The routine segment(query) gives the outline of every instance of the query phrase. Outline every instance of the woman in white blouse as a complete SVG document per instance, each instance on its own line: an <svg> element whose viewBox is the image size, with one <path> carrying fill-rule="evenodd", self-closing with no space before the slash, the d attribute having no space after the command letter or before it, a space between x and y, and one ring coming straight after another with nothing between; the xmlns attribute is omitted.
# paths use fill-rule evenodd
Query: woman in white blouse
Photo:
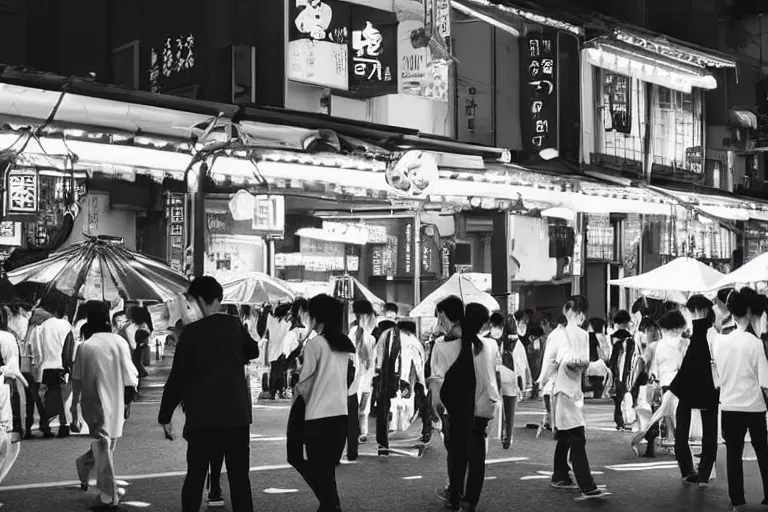
<svg viewBox="0 0 768 512"><path fill-rule="evenodd" d="M308 341L304 348L303 363L297 388L297 397L305 403L304 415L303 442L306 449L306 459L289 457L289 461L303 477L320 502L320 512L341 511L335 476L336 463L340 459L346 439L348 407L348 389L354 378L354 369L350 363L350 354L355 353L355 347L349 338L342 333L343 307L339 301L322 293L309 301L309 328L319 334Z"/></svg>
<svg viewBox="0 0 768 512"><path fill-rule="evenodd" d="M736 325L736 329L727 334L720 334L714 337L712 343L712 356L715 369L716 385L720 385L720 398L722 430L727 450L727 476L729 495L734 511L742 509L745 505L743 465L742 459L745 436L748 430L761 474L764 494L763 505L768 505L768 431L766 427L766 402L763 391L768 388L768 362L761 340L747 330L752 319L751 307L753 303L749 294L733 290L727 300L727 307Z"/></svg>

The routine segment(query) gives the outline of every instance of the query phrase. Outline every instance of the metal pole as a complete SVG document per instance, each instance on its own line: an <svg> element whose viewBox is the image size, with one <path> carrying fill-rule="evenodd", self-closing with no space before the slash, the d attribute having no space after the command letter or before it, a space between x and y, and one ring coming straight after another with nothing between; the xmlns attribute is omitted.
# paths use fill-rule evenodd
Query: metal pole
<svg viewBox="0 0 768 512"><path fill-rule="evenodd" d="M420 234L421 230L421 223L420 210L417 210L414 215L413 255L414 275L414 306L418 305L421 301L421 290L420 288L422 260Z"/></svg>
<svg viewBox="0 0 768 512"><path fill-rule="evenodd" d="M204 275L205 235L205 180L208 170L208 163L202 162L199 166L197 186L195 194L194 209L193 242L193 268L194 276L197 277Z"/></svg>

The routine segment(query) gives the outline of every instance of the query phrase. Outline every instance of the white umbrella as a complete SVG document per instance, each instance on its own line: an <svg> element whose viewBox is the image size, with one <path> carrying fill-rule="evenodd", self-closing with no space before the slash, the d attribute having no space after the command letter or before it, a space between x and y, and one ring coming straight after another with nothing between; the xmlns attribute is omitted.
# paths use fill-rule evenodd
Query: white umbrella
<svg viewBox="0 0 768 512"><path fill-rule="evenodd" d="M455 295L462 299L465 304L476 303L482 304L491 312L500 309L498 302L489 294L480 290L466 277L462 274L454 274L436 290L429 295L411 311L409 316L413 318L424 317L434 317L435 310L438 303L443 299L449 296Z"/></svg>
<svg viewBox="0 0 768 512"><path fill-rule="evenodd" d="M293 301L295 297L295 293L287 282L264 273L258 272L245 273L241 278L226 284L223 287L224 297L222 302L229 304L263 304L269 302L277 303L280 302L289 302Z"/></svg>
<svg viewBox="0 0 768 512"><path fill-rule="evenodd" d="M665 265L640 275L618 279L610 280L608 284L637 289L652 290L659 292L673 292L696 293L711 290L713 286L722 279L723 274L709 266L693 258L679 257Z"/></svg>
<svg viewBox="0 0 768 512"><path fill-rule="evenodd" d="M768 281L768 253L764 253L748 262L732 272L722 277L715 285L712 289L719 289L740 284L747 284L764 282Z"/></svg>

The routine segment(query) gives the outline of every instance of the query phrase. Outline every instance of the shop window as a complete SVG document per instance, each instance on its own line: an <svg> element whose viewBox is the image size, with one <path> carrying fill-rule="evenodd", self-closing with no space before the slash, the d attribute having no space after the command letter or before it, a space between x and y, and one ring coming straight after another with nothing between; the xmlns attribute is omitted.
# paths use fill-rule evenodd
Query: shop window
<svg viewBox="0 0 768 512"><path fill-rule="evenodd" d="M615 228L610 219L610 215L589 215L587 223L586 257L588 260L615 261Z"/></svg>
<svg viewBox="0 0 768 512"><path fill-rule="evenodd" d="M669 217L665 223L662 236L660 251L660 255L669 257L686 256L707 260L730 260L734 248L732 234L715 222L701 222L694 218L677 218Z"/></svg>
<svg viewBox="0 0 768 512"><path fill-rule="evenodd" d="M702 96L699 90L689 94L654 85L652 114L653 124L653 163L657 166L661 166L673 170L683 170L699 174L703 172L702 148L703 122Z"/></svg>
<svg viewBox="0 0 768 512"><path fill-rule="evenodd" d="M600 125L604 128L596 133L596 162L611 166L633 170L641 170L644 152L643 140L646 129L645 87L643 83L633 78L597 69L597 96L596 101L599 106Z"/></svg>

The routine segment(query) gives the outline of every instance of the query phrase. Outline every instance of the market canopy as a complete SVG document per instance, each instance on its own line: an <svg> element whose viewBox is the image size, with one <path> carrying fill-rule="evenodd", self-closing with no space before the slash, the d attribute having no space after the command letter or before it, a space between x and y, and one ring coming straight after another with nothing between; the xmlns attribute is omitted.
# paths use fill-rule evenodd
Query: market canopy
<svg viewBox="0 0 768 512"><path fill-rule="evenodd" d="M695 293L708 291L723 278L723 274L709 266L693 258L680 257L660 267L640 275L610 280L609 284L635 289L648 290L656 292L672 292Z"/></svg>
<svg viewBox="0 0 768 512"><path fill-rule="evenodd" d="M748 262L732 272L724 276L713 286L713 290L734 286L735 285L768 282L768 253L764 253Z"/></svg>
<svg viewBox="0 0 768 512"><path fill-rule="evenodd" d="M439 287L439 288L429 295L411 311L409 316L413 318L424 317L434 317L435 310L437 305L441 300L450 296L456 296L462 299L465 304L476 303L482 304L491 312L501 309L496 299L489 294L478 289L471 280L462 274L455 274Z"/></svg>
<svg viewBox="0 0 768 512"><path fill-rule="evenodd" d="M121 298L128 301L163 302L170 300L185 292L189 285L188 279L161 262L142 254L126 249L122 244L96 237L89 237L84 241L52 254L45 260L18 268L7 274L8 280L15 285L22 283L39 283L49 290L55 289L74 299L113 301Z"/></svg>

